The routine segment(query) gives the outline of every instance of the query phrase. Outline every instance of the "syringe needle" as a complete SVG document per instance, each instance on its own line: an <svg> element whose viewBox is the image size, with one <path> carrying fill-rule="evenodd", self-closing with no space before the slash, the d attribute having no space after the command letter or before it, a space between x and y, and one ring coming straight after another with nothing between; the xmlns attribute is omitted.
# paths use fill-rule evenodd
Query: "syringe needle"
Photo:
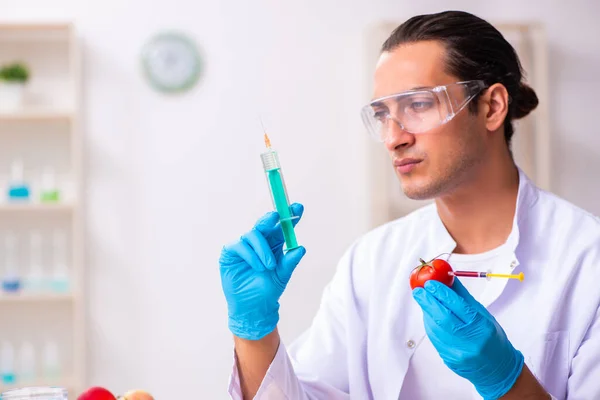
<svg viewBox="0 0 600 400"><path fill-rule="evenodd" d="M266 131L266 129L263 122L259 114L259 120L263 130L264 134L264 140L265 144L268 149L271 149L271 143Z"/></svg>
<svg viewBox="0 0 600 400"><path fill-rule="evenodd" d="M259 114L259 120L262 127L263 128L263 132L267 133L266 132L266 130L261 117L260 116Z"/></svg>

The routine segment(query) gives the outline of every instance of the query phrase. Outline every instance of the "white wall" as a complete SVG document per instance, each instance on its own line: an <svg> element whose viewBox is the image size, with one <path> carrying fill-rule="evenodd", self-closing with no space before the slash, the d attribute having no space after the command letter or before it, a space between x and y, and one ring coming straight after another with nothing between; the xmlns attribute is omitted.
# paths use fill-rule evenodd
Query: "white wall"
<svg viewBox="0 0 600 400"><path fill-rule="evenodd" d="M337 260L346 246L367 228L368 193L364 193L363 133L357 111L365 100L364 32L369 23L451 8L466 9L493 20L539 20L547 24L551 44L552 104L555 192L600 215L600 187L595 176L600 167L600 137L594 117L600 85L599 3L593 0L561 2L509 0L498 2L464 1L306 0L298 3L269 0L204 1L178 0L161 1L75 0L0 0L1 19L74 18L80 31L85 53L85 131L87 146L87 211L89 275L90 384L101 384L118 392L138 386L150 390L158 399L195 398L224 399L232 352L217 264L220 247L250 228L256 218L271 207L258 155L263 145L256 112L261 112L284 166L291 198L306 205L306 215L298 228L298 238L309 250L283 300L281 332L288 341L306 327L316 309L321 290L331 276ZM201 85L191 94L174 98L163 97L150 90L139 74L138 57L143 42L160 28L184 28L197 38L206 56L207 69Z"/></svg>

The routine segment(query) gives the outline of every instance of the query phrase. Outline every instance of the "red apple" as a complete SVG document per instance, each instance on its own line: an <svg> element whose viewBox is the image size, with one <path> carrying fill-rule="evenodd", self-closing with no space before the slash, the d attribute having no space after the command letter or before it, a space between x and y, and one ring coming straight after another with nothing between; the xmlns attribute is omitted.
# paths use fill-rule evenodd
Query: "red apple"
<svg viewBox="0 0 600 400"><path fill-rule="evenodd" d="M116 397L108 390L101 387L91 387L79 396L76 400L116 400Z"/></svg>

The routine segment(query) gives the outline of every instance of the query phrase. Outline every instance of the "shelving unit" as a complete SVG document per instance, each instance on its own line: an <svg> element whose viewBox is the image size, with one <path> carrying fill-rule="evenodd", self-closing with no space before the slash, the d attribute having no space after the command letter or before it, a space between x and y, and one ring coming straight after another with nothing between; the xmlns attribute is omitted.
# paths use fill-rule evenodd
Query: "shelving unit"
<svg viewBox="0 0 600 400"><path fill-rule="evenodd" d="M19 237L18 266L21 279L29 272L28 248L33 232L39 232L43 238L41 254L46 279L51 276L53 258L52 235L57 229L65 233L67 248L68 291L53 291L51 285L46 285L43 290L29 291L22 288L16 293L0 292L0 341L8 341L14 345L16 382L8 384L0 379L0 392L16 387L46 385L62 386L69 390L69 398L74 398L85 389L86 370L84 263L84 242L82 196L82 135L80 126L81 58L76 31L72 23L0 23L0 65L21 60L28 65L31 73L22 107L16 111L0 109L0 249L4 247L4 236L11 231ZM7 197L11 162L15 159L23 160L24 177L31 187L31 200L14 202ZM36 376L33 380L19 381L19 347L23 340L35 345ZM61 197L55 202L40 201L39 191L41 170L52 167ZM53 341L58 349L61 374L55 379L42 374L43 357L43 343ZM5 277L6 263L0 250L0 276ZM3 372L0 364L0 378Z"/></svg>

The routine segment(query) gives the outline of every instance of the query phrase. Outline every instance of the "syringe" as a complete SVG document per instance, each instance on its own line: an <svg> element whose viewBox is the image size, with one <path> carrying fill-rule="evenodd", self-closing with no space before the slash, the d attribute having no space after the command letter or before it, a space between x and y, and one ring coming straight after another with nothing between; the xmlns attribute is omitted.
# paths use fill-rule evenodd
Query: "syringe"
<svg viewBox="0 0 600 400"><path fill-rule="evenodd" d="M470 277L485 278L489 280L492 278L498 278L517 279L522 282L524 279L524 273L522 272L518 274L498 274L489 272L465 271L451 271L447 274L451 276L464 277Z"/></svg>
<svg viewBox="0 0 600 400"><path fill-rule="evenodd" d="M296 236L294 231L293 220L299 218L293 215L289 201L286 187L277 153L271 149L270 139L265 131L264 137L265 143L268 151L261 154L262 163L270 190L273 205L280 217L280 225L282 229L285 241L285 247L286 251L299 247L297 241Z"/></svg>

